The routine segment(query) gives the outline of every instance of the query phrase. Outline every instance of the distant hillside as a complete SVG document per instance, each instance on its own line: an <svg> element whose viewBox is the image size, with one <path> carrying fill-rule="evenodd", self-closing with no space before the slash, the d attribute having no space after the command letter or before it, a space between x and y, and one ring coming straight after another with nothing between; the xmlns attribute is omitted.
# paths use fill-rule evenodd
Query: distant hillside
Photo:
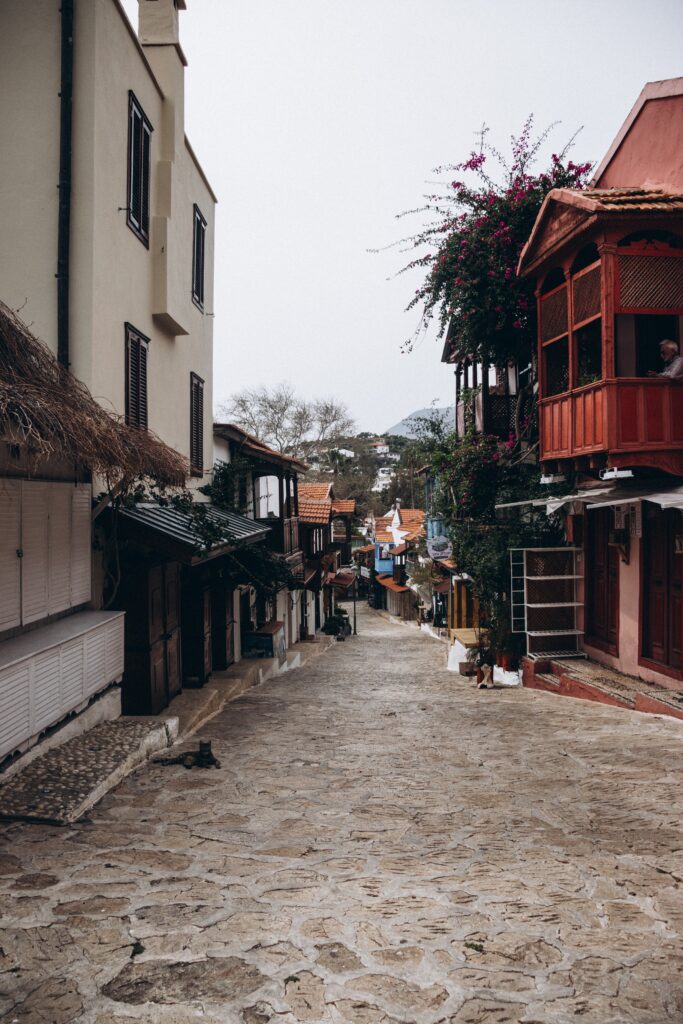
<svg viewBox="0 0 683 1024"><path fill-rule="evenodd" d="M438 417L449 430L454 428L454 407L437 408L429 407L416 411L385 431L384 435L396 435L412 439L418 435L421 420L427 420Z"/></svg>

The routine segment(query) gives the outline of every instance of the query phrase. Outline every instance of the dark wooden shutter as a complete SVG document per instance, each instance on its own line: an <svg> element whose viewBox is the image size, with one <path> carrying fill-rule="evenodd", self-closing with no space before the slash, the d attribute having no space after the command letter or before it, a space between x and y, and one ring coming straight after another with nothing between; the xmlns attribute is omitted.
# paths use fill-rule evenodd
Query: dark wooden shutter
<svg viewBox="0 0 683 1024"><path fill-rule="evenodd" d="M148 355L147 342L138 338L139 352L139 389L138 394L139 416L139 426L145 430L148 426L148 402L147 379L147 361Z"/></svg>
<svg viewBox="0 0 683 1024"><path fill-rule="evenodd" d="M193 241L193 263L192 296L194 302L203 310L204 306L204 277L206 221L199 209L195 204L193 220L194 224Z"/></svg>
<svg viewBox="0 0 683 1024"><path fill-rule="evenodd" d="M141 194L140 228L145 237L149 237L149 215L150 193L150 162L151 140L151 127L144 121L141 125L141 133L142 137L141 150L140 184Z"/></svg>
<svg viewBox="0 0 683 1024"><path fill-rule="evenodd" d="M203 419L204 415L203 400L204 381L196 373L191 373L190 418L190 457L192 472L196 475L203 475L203 462L204 458L203 447Z"/></svg>
<svg viewBox="0 0 683 1024"><path fill-rule="evenodd" d="M126 324L126 401L125 420L130 425L147 429L148 423L147 373L148 339L135 330L130 324Z"/></svg>
<svg viewBox="0 0 683 1024"><path fill-rule="evenodd" d="M146 245L149 239L151 138L152 128L134 94L130 91L129 96L128 180L128 192L127 223Z"/></svg>

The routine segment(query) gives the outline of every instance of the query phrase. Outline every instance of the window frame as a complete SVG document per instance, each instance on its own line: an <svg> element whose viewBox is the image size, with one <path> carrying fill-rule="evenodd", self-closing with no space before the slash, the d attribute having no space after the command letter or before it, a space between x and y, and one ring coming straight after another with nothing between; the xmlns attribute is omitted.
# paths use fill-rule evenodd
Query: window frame
<svg viewBox="0 0 683 1024"><path fill-rule="evenodd" d="M149 249L149 235L151 183L151 138L154 129L146 115L142 106L133 92L129 89L128 116L127 162L127 190L126 221L129 228L144 245ZM140 118L139 155L140 167L135 175L134 163L134 146L135 142L134 121L134 113ZM140 212L134 210L133 195L134 179L139 177Z"/></svg>
<svg viewBox="0 0 683 1024"><path fill-rule="evenodd" d="M127 425L147 431L149 419L148 382L148 358L150 339L130 323L126 321L125 326L125 421ZM134 347L138 350L137 371L138 375L137 390L137 416L133 416L133 410L131 406L131 370L134 364L132 356ZM140 414L144 408L144 415Z"/></svg>
<svg viewBox="0 0 683 1024"><path fill-rule="evenodd" d="M204 312L205 296L205 262L207 222L196 202L193 206L193 235L192 258L192 301L199 310ZM198 253L198 242L200 251Z"/></svg>
<svg viewBox="0 0 683 1024"><path fill-rule="evenodd" d="M203 464L204 458L204 432L203 428L204 410L203 401L205 380L193 371L190 374L190 474L195 477L201 477L205 474ZM197 402L196 396L201 396L201 400Z"/></svg>

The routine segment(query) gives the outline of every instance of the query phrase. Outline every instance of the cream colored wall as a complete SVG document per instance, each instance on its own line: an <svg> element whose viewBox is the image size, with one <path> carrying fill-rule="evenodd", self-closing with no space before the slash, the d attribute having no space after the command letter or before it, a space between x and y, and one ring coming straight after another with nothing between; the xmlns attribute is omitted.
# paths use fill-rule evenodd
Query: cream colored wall
<svg viewBox="0 0 683 1024"><path fill-rule="evenodd" d="M71 369L104 405L123 415L125 408L125 322L129 322L150 339L148 362L149 428L176 449L189 456L190 428L190 372L204 379L204 468L212 466L212 344L214 200L186 145L182 122L182 61L176 46L150 47L150 56L142 53L116 0L76 0L74 43L73 171L71 242ZM16 308L29 296L22 315L56 352L57 191L59 148L59 0L4 0L0 7L0 106L4 137L14 140L0 154L0 276L3 299ZM152 125L150 249L126 225L128 109L128 89L134 92ZM204 313L192 303L193 203L197 203L207 221ZM166 99L149 63L153 63L166 88L177 90L177 100Z"/></svg>
<svg viewBox="0 0 683 1024"><path fill-rule="evenodd" d="M0 4L0 123L3 141L0 147L0 298L14 308L56 354L57 348L57 288L56 284L59 159L60 20L59 5L55 0L3 0Z"/></svg>

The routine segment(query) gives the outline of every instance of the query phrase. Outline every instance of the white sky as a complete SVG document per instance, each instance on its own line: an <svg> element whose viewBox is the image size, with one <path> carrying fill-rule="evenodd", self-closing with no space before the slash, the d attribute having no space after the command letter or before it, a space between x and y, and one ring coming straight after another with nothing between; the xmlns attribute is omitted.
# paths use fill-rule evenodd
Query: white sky
<svg viewBox="0 0 683 1024"><path fill-rule="evenodd" d="M334 395L346 401L360 429L380 431L421 406L452 401L453 372L440 362L441 343L428 336L412 354L402 355L399 348L418 323L417 311L403 312L421 277L391 278L405 261L395 251L372 256L366 250L389 244L420 226L417 218L397 223L393 215L418 205L435 166L465 159L483 122L491 127L490 139L501 148L532 111L539 129L559 120L549 151L559 149L578 126L585 126L573 151L575 160L601 159L645 82L682 75L683 5L679 0L469 0L189 0L181 19L181 39L188 61L185 128L218 197L216 237L214 394L216 406L241 387L289 379L305 397ZM123 0L136 26L136 0Z"/></svg>

